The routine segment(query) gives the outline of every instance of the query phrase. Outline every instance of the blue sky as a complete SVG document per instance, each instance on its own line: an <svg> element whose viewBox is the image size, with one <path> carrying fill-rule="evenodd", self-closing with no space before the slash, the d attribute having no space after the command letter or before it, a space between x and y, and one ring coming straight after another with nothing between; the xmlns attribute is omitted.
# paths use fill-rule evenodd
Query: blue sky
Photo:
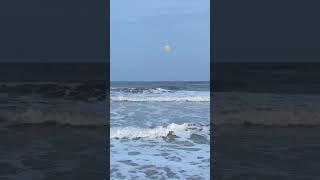
<svg viewBox="0 0 320 180"><path fill-rule="evenodd" d="M111 81L186 81L209 80L210 46L210 0L111 0L111 35L110 48L111 58ZM171 52L166 52L163 47L167 44L171 44L172 48Z"/></svg>

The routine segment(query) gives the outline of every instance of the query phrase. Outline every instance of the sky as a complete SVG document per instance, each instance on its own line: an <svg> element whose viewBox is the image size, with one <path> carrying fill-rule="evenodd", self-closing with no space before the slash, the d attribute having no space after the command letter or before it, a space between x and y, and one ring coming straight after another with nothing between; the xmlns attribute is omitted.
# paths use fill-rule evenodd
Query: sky
<svg viewBox="0 0 320 180"><path fill-rule="evenodd" d="M217 61L222 62L305 62L320 62L320 25L319 21L320 17L320 12L319 10L320 2L311 0L306 1L296 0L267 0L263 1L251 0L216 0L216 31Z"/></svg>
<svg viewBox="0 0 320 180"><path fill-rule="evenodd" d="M210 62L210 0L151 0L111 0L110 13L110 49L111 81L205 81L209 80L210 72L209 66ZM171 46L170 50L166 50L165 45Z"/></svg>
<svg viewBox="0 0 320 180"><path fill-rule="evenodd" d="M0 62L105 62L105 37L105 30L104 26L105 22L105 18L104 13L105 9L103 0L96 1L84 0L54 0L50 1L38 0L8 0L6 1L0 1Z"/></svg>
<svg viewBox="0 0 320 180"><path fill-rule="evenodd" d="M209 76L209 53L210 45L209 0L110 0L111 18L109 23L111 27L110 51L111 55L111 80L207 80ZM105 33L104 0L93 1L87 0L56 0L52 1L34 0L9 0L0 2L0 62L105 62ZM264 1L248 0L214 0L215 4L217 45L217 61L224 62L305 62L309 61L320 62L320 13L319 8L320 2L315 0L304 1L298 0L268 0ZM164 45L169 44L173 47L170 52L164 51Z"/></svg>

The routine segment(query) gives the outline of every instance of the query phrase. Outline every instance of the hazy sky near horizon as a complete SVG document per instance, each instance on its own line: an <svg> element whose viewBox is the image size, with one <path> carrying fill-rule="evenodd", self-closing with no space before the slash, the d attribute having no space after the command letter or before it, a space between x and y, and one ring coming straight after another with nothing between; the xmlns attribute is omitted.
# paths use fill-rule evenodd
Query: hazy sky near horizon
<svg viewBox="0 0 320 180"><path fill-rule="evenodd" d="M111 0L110 35L111 77L111 81L177 81L182 80L186 81L201 80L209 80L210 68L209 70L210 58L210 0L186 0L182 1L178 0ZM169 51L166 51L164 46L168 44L173 48Z"/></svg>

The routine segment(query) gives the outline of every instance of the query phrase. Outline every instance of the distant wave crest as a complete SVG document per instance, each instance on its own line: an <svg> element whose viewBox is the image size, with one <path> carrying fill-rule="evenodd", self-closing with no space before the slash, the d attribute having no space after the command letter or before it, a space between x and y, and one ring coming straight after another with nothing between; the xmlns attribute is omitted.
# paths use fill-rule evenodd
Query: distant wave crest
<svg viewBox="0 0 320 180"><path fill-rule="evenodd" d="M41 96L47 98L61 98L71 100L86 100L90 99L95 100L104 100L106 96L105 88L105 83L102 81L93 81L91 82L69 83L45 82L34 82L12 83L0 83L0 93L7 93L14 94L31 97L37 96Z"/></svg>
<svg viewBox="0 0 320 180"><path fill-rule="evenodd" d="M142 92L144 93L130 93L122 91L120 92L115 92L111 93L111 100L114 101L120 101L139 102L168 102L172 101L197 102L206 102L210 101L210 95L209 91L190 91L184 90L174 91L166 89L158 88L154 88L156 89L147 89L149 90Z"/></svg>
<svg viewBox="0 0 320 180"><path fill-rule="evenodd" d="M141 94L155 94L166 93L173 92L177 90L179 89L174 87L169 88L165 88L157 87L153 88L149 87L130 87L132 88L127 87L125 88L111 88L111 92L120 92L124 93Z"/></svg>

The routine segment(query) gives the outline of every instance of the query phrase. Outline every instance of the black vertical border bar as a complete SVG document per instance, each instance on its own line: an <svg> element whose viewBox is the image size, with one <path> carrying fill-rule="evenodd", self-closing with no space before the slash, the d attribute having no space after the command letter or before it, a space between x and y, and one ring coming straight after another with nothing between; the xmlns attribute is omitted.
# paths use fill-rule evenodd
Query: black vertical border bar
<svg viewBox="0 0 320 180"><path fill-rule="evenodd" d="M214 88L215 88L214 84L216 76L215 66L214 64L216 60L216 8L216 0L210 0L210 179L214 179L214 169L216 165L215 157L215 144L217 143L213 143L216 141L214 134L215 127L214 124Z"/></svg>
<svg viewBox="0 0 320 180"><path fill-rule="evenodd" d="M104 146L106 151L105 153L107 162L106 161L106 166L105 170L106 174L105 179L110 179L110 0L103 0L104 2L104 25L105 33L104 35L105 39L104 50L105 54L104 55L106 62L105 80L105 84L106 92L105 90L106 98L106 111L105 118L106 118L105 125L106 131L105 138L106 136L106 141Z"/></svg>

